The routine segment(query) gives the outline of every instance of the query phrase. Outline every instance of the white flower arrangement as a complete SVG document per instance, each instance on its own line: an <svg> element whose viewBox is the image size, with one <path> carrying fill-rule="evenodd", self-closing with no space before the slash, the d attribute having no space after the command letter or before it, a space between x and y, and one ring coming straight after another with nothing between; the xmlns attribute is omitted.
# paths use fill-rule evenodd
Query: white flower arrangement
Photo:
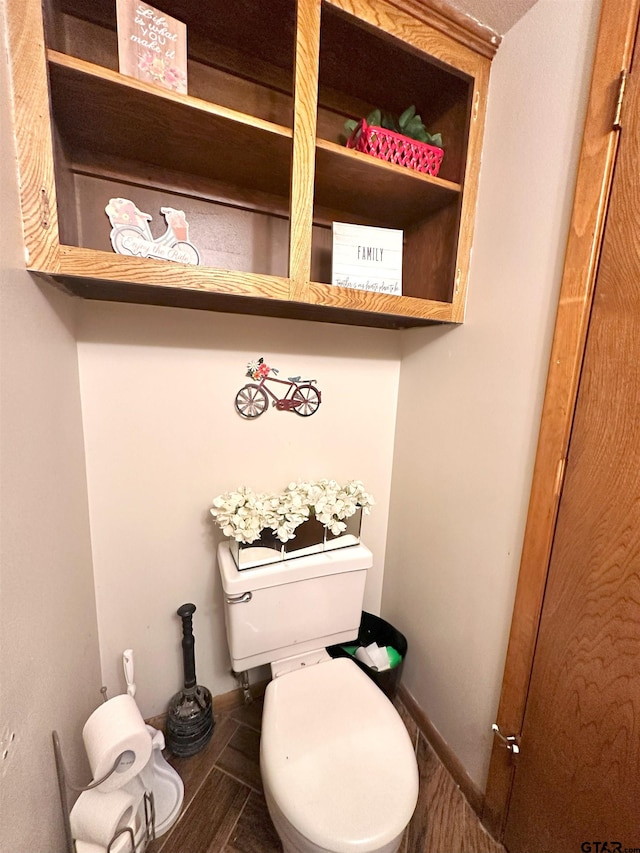
<svg viewBox="0 0 640 853"><path fill-rule="evenodd" d="M361 481L353 480L342 486L334 480L323 479L318 481L291 483L283 493L256 493L246 486L216 497L210 511L224 535L246 544L256 541L264 529L272 529L279 540L283 543L295 538L295 528L313 516L337 537L347 529L345 520L355 514L360 507L366 515L375 503L373 497L367 493Z"/></svg>

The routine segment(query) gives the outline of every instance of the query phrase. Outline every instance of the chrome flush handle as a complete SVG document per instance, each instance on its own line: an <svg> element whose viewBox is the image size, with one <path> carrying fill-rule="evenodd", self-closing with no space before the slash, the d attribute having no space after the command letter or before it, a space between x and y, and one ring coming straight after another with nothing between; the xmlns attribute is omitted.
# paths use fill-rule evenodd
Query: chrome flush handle
<svg viewBox="0 0 640 853"><path fill-rule="evenodd" d="M249 591L245 593L238 596L226 596L226 602L231 605L237 604L246 603L250 602L252 598L252 592Z"/></svg>

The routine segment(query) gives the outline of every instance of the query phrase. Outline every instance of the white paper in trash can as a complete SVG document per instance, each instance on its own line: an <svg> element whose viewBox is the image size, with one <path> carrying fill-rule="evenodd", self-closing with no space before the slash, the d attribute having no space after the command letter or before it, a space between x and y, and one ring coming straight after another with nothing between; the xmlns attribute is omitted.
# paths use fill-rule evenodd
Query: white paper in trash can
<svg viewBox="0 0 640 853"><path fill-rule="evenodd" d="M356 649L355 654L355 658L368 667L373 670L377 670L377 665L370 655L365 647L361 646Z"/></svg>

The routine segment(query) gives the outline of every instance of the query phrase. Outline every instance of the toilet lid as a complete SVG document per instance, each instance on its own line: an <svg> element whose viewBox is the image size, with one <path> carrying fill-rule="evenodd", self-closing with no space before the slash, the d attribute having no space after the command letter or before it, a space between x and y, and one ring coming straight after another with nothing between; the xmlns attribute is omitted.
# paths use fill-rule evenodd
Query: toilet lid
<svg viewBox="0 0 640 853"><path fill-rule="evenodd" d="M418 774L415 753L405 726L391 703L373 682L348 658L338 658L284 675L270 682L266 691L262 722L261 769L265 786L286 818L300 833L320 847L341 853L366 853L383 847L401 833L411 818L418 796Z"/></svg>

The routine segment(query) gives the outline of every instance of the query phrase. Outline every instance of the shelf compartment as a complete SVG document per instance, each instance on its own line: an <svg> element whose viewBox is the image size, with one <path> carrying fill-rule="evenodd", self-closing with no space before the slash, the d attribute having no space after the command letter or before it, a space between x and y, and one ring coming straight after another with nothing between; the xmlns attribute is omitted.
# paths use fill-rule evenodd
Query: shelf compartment
<svg viewBox="0 0 640 853"><path fill-rule="evenodd" d="M281 26L272 28L278 35L277 42L283 47L274 57L271 53L264 58L247 53L247 40L238 38L237 8L235 4L231 31L226 31L219 26L215 33L216 41L188 22L187 46L188 50L188 94L265 120L292 127L293 55L294 50L293 33L295 19L292 0L280 0L284 8L292 7ZM115 17L115 3L111 0L107 6L100 0L88 4L79 0L65 3L50 19L56 23L48 28L48 44L54 50L114 71L119 71L117 35ZM189 13L181 18L191 21L192 17ZM288 43L288 52L283 46Z"/></svg>
<svg viewBox="0 0 640 853"><path fill-rule="evenodd" d="M99 66L52 51L48 51L53 118L66 149L72 153L85 148L206 178L224 180L228 183L288 198L292 141L292 130L196 98L158 89Z"/></svg>
<svg viewBox="0 0 640 853"><path fill-rule="evenodd" d="M397 313L404 313L404 297L412 299L415 305L422 304L422 313L430 316L435 303L452 305L458 284L455 265L458 241L457 232L460 216L460 204L456 202L439 210L432 216L411 228L404 230L403 249L402 297L390 297ZM333 240L331 227L317 222L313 230L312 251L312 278L318 285L348 292L348 288L335 288L331 285ZM366 225L378 224L353 217L349 222ZM438 307L436 313L439 317L442 312ZM391 227L387 223L379 227ZM344 221L343 217L333 221Z"/></svg>
<svg viewBox="0 0 640 853"><path fill-rule="evenodd" d="M351 217L368 220L369 224L384 224L388 227L407 228L456 200L462 190L459 184L419 173L340 146L318 138L316 152L315 201L317 207L342 211L345 221L351 221ZM357 187L357 191L349 190Z"/></svg>
<svg viewBox="0 0 640 853"><path fill-rule="evenodd" d="M165 230L159 207L168 205L184 210L190 226L190 240L197 246L203 264L237 271L286 277L288 273L289 195L292 130L190 97L162 90L73 57L48 51L54 123L58 139L56 175L60 232L63 243L101 250L110 250L109 227L104 208L111 197L131 198L138 207L154 217L150 227L156 238Z"/></svg>
<svg viewBox="0 0 640 853"><path fill-rule="evenodd" d="M132 199L137 206L151 216L150 229L156 239L165 232L166 225L159 208L169 206L184 211L189 227L189 240L198 249L201 265L215 268L282 277L288 277L288 252L289 218L267 210L249 209L223 202L222 186L218 186L218 197L204 198L201 191L197 196L177 192L175 186L144 186L139 181L129 182L113 173L106 175L89 172L76 166L73 175L73 201L78 213L76 231L64 231L65 241L77 246L111 252L110 225L104 210L111 198L122 197Z"/></svg>
<svg viewBox="0 0 640 853"><path fill-rule="evenodd" d="M431 317L439 321L455 321L460 315L461 293L458 249L470 137L470 127L477 63L467 50L455 48L438 32L384 1L323 0L319 65L319 87L312 255L317 291L310 287L311 300L340 305L352 297L356 304L371 305L371 310ZM402 297L392 297L331 288L332 220L403 230ZM430 132L442 132L445 153L438 177L434 178L345 148L345 119L361 119L376 107L399 116L412 103Z"/></svg>
<svg viewBox="0 0 640 853"><path fill-rule="evenodd" d="M432 56L427 56L415 46L428 44L433 50L437 50L438 38L423 25L384 4L363 4L358 11L378 22L378 27L327 2L323 2L320 52L318 134L327 141L339 143L344 137L344 121L348 118L360 120L375 107L399 115L411 104L415 105L428 131L443 133L445 154L439 177L461 184L464 176L473 88L473 79ZM379 27L383 26L390 28L388 32Z"/></svg>
<svg viewBox="0 0 640 853"><path fill-rule="evenodd" d="M316 280L329 284L331 280L332 221L398 229L404 231L403 276L403 295L423 301L423 311L431 310L424 300L447 303L453 300L458 227L460 222L461 188L459 184L425 175L322 140L317 140L317 152L314 221L318 227L313 230L312 257ZM344 187L359 187L357 192L345 192ZM402 302L397 302L397 310L401 310Z"/></svg>
<svg viewBox="0 0 640 853"><path fill-rule="evenodd" d="M58 272L42 276L80 298L207 310L391 329L430 325L449 320L451 306L433 305L433 317L425 317L424 302L411 299L406 313L397 297L382 297L378 294L359 293L312 283L309 303L289 301L290 280L257 275L236 275L228 271L172 264L61 245Z"/></svg>
<svg viewBox="0 0 640 853"><path fill-rule="evenodd" d="M293 65L296 19L296 0L235 0L231 3L226 0L175 0L165 3L160 1L154 5L186 24L189 55L195 55L212 64L248 78L266 81L267 76L276 75L285 82L283 90L293 92ZM44 0L48 13L48 45L67 53L74 53L75 48L90 49L69 41L74 21L87 23L116 33L116 0Z"/></svg>

